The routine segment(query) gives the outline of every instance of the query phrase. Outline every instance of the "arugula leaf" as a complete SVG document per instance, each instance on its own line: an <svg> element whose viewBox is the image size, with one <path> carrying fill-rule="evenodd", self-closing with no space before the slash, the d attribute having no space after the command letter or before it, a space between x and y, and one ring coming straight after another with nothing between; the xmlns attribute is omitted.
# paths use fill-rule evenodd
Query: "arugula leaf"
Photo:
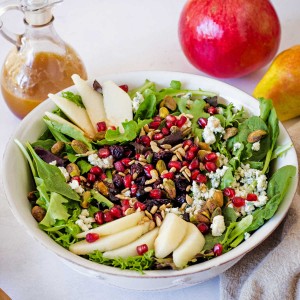
<svg viewBox="0 0 300 300"><path fill-rule="evenodd" d="M84 174L88 172L92 167L93 166L86 161L84 160L80 160L77 162L77 166L78 166L80 170L80 174Z"/></svg>
<svg viewBox="0 0 300 300"><path fill-rule="evenodd" d="M141 93L142 94L147 90L149 90L156 91L156 87L154 82L147 80L145 80L144 84L139 87L136 88L129 91L128 94L132 100L135 97L137 92Z"/></svg>
<svg viewBox="0 0 300 300"><path fill-rule="evenodd" d="M176 80L172 80L170 84L170 86L173 90L174 89L180 90L181 88L181 82Z"/></svg>
<svg viewBox="0 0 300 300"><path fill-rule="evenodd" d="M223 112L223 115L225 119L225 126L222 126L226 128L230 126L233 126L240 123L244 120L244 114L245 114L243 106L240 110L239 110L236 112L234 112L234 105L231 103L229 103L225 108Z"/></svg>
<svg viewBox="0 0 300 300"><path fill-rule="evenodd" d="M155 95L151 94L145 98L145 99L139 106L139 107L134 116L134 120L136 121L139 119L147 119L151 118L155 115L156 109L156 99Z"/></svg>
<svg viewBox="0 0 300 300"><path fill-rule="evenodd" d="M276 147L273 151L271 159L272 160L282 156L291 148L293 147L293 144L291 143L283 145L281 145Z"/></svg>
<svg viewBox="0 0 300 300"><path fill-rule="evenodd" d="M78 106L84 108L85 108L84 104L83 104L81 96L79 94L75 94L69 91L63 91L61 94L65 99L69 100L74 103Z"/></svg>

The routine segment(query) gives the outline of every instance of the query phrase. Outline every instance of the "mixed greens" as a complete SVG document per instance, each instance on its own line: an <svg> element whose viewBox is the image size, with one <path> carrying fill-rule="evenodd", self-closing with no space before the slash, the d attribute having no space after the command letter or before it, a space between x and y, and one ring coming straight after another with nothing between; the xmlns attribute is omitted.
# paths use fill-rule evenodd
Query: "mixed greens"
<svg viewBox="0 0 300 300"><path fill-rule="evenodd" d="M272 174L271 162L289 149L293 145L277 145L279 129L276 113L270 100L260 99L260 116L248 116L244 109L238 109L231 103L221 103L217 94L208 91L183 89L180 81L172 80L169 86L159 90L154 82L147 80L142 86L128 91L126 86L117 87L129 98L132 106L131 119L118 120L115 127L110 118L93 124L96 129L94 136L84 131L66 110L58 108L42 117L47 129L37 141L24 145L16 141L29 163L36 187L28 196L32 206L32 213L42 230L63 247L92 261L111 266L139 271L166 268L177 269L207 260L225 253L236 247L274 215L285 195L297 168L288 164ZM177 216L186 223L192 223L198 230L189 236L184 230L181 240L165 255L158 254L164 246L164 241L157 245L158 238L164 229L165 218L168 214ZM71 92L63 92L61 96L84 112L87 108L80 94ZM136 239L129 241L130 235L119 235L122 231L121 218L129 231L136 225ZM106 98L101 84L95 81L93 92ZM192 236L197 240L195 248L191 250L184 249ZM177 234L170 231L165 243L171 245ZM156 229L157 233L146 243L139 244L147 235ZM126 221L131 214L133 219L140 213L136 223L127 226ZM102 246L108 236L113 241ZM115 253L135 253L118 257ZM101 235L103 225L109 233ZM181 245L181 254L174 254ZM179 226L174 216L174 226Z"/></svg>

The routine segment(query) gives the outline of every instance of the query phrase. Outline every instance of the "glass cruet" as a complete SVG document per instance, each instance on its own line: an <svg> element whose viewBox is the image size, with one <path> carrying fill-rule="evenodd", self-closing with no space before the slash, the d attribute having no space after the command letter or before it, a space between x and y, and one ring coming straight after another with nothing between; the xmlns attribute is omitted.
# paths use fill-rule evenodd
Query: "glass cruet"
<svg viewBox="0 0 300 300"><path fill-rule="evenodd" d="M15 45L6 58L2 68L0 81L2 94L5 101L9 108L17 117L22 118L41 102L47 98L48 93L55 93L73 84L72 82L71 75L76 74L80 75L83 79L87 78L86 70L82 61L73 48L62 40L56 32L53 25L54 18L52 14L52 8L57 3L62 2L62 0L11 0L3 2L0 6L0 32L4 37ZM12 9L21 10L24 14L25 31L22 35L15 34L7 30L3 25L1 17L6 11Z"/></svg>

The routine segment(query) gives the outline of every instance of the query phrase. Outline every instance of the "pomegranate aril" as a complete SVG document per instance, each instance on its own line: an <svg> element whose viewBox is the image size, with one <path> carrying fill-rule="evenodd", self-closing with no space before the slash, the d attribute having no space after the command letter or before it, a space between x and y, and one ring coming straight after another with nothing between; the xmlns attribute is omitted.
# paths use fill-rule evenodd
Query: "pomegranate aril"
<svg viewBox="0 0 300 300"><path fill-rule="evenodd" d="M130 207L130 205L123 205L121 208L123 214L125 217L127 209L131 208Z"/></svg>
<svg viewBox="0 0 300 300"><path fill-rule="evenodd" d="M110 222L114 220L113 214L109 211L105 211L107 212L104 212L104 221L106 222Z"/></svg>
<svg viewBox="0 0 300 300"><path fill-rule="evenodd" d="M94 216L95 222L100 225L102 225L104 222L104 213L101 211L99 211L95 213Z"/></svg>
<svg viewBox="0 0 300 300"><path fill-rule="evenodd" d="M197 176L200 174L200 170L198 169L196 169L192 171L191 174L191 178L192 180L196 180Z"/></svg>
<svg viewBox="0 0 300 300"><path fill-rule="evenodd" d="M173 179L175 175L174 172L166 172L168 173L164 173L160 176L163 178L169 179Z"/></svg>
<svg viewBox="0 0 300 300"><path fill-rule="evenodd" d="M189 151L193 152L194 153L198 152L199 149L198 148L196 145L191 145L189 149Z"/></svg>
<svg viewBox="0 0 300 300"><path fill-rule="evenodd" d="M195 157L191 162L188 167L190 171L197 169L199 166L199 162Z"/></svg>
<svg viewBox="0 0 300 300"><path fill-rule="evenodd" d="M186 140L183 142L183 146L181 147L185 148L187 145L189 147L194 143L190 140Z"/></svg>
<svg viewBox="0 0 300 300"><path fill-rule="evenodd" d="M154 129L154 130L158 129L159 125L160 127L161 122L159 121L154 121L150 122L148 126L149 126L150 129Z"/></svg>
<svg viewBox="0 0 300 300"><path fill-rule="evenodd" d="M176 121L176 126L180 128L186 123L187 119L187 117L183 115Z"/></svg>
<svg viewBox="0 0 300 300"><path fill-rule="evenodd" d="M97 176L100 176L103 172L103 170L98 166L93 166L89 171L89 173L91 173Z"/></svg>
<svg viewBox="0 0 300 300"><path fill-rule="evenodd" d="M199 173L201 174L197 175L196 180L197 183L207 183L207 177L203 174Z"/></svg>
<svg viewBox="0 0 300 300"><path fill-rule="evenodd" d="M99 158L106 158L111 155L110 150L107 148L102 148L98 150L98 154Z"/></svg>
<svg viewBox="0 0 300 300"><path fill-rule="evenodd" d="M174 126L177 120L177 118L176 117L172 115L168 115L165 119L165 120L173 123Z"/></svg>
<svg viewBox="0 0 300 300"><path fill-rule="evenodd" d="M123 85L118 86L127 93L128 91L128 85L125 84Z"/></svg>
<svg viewBox="0 0 300 300"><path fill-rule="evenodd" d="M148 247L147 244L144 244L137 246L136 249L138 255L142 255L148 251Z"/></svg>
<svg viewBox="0 0 300 300"><path fill-rule="evenodd" d="M146 164L144 167L144 173L145 173L147 177L151 178L152 177L150 172L154 169L153 165L149 164Z"/></svg>
<svg viewBox="0 0 300 300"><path fill-rule="evenodd" d="M128 167L130 162L131 162L131 159L129 158L124 158L122 159L121 160L122 164L126 167Z"/></svg>
<svg viewBox="0 0 300 300"><path fill-rule="evenodd" d="M189 161L191 161L196 157L196 153L194 151L188 150L185 154L185 159Z"/></svg>
<svg viewBox="0 0 300 300"><path fill-rule="evenodd" d="M137 184L132 184L131 187L130 192L131 190L131 196L133 196L133 198L136 194L138 188Z"/></svg>
<svg viewBox="0 0 300 300"><path fill-rule="evenodd" d="M153 137L154 140L159 140L163 138L164 136L164 134L160 132L161 133L155 133Z"/></svg>
<svg viewBox="0 0 300 300"><path fill-rule="evenodd" d="M247 201L257 201L258 200L258 196L257 195L253 193L249 193L247 196Z"/></svg>
<svg viewBox="0 0 300 300"><path fill-rule="evenodd" d="M218 158L218 156L215 152L211 152L207 154L204 156L204 161L207 162L216 162Z"/></svg>
<svg viewBox="0 0 300 300"><path fill-rule="evenodd" d="M168 163L168 167L169 169L174 168L178 171L180 170L182 166L181 162L177 161L171 161Z"/></svg>
<svg viewBox="0 0 300 300"><path fill-rule="evenodd" d="M88 233L86 236L86 240L88 243L92 243L99 239L100 238L99 234L95 233Z"/></svg>
<svg viewBox="0 0 300 300"><path fill-rule="evenodd" d="M101 181L102 180L105 180L107 177L108 176L104 173L103 172L100 176Z"/></svg>
<svg viewBox="0 0 300 300"><path fill-rule="evenodd" d="M123 181L125 188L130 188L131 186L132 180L132 176L129 174L128 174L124 176Z"/></svg>
<svg viewBox="0 0 300 300"><path fill-rule="evenodd" d="M139 159L141 155L140 153L136 153L135 155L135 159L138 160L139 160Z"/></svg>
<svg viewBox="0 0 300 300"><path fill-rule="evenodd" d="M173 125L174 127L175 123L170 121L166 121L166 126L169 130Z"/></svg>
<svg viewBox="0 0 300 300"><path fill-rule="evenodd" d="M197 226L197 227L202 234L207 234L209 231L209 226L205 223L199 223Z"/></svg>
<svg viewBox="0 0 300 300"><path fill-rule="evenodd" d="M161 199L162 197L162 190L160 189L152 189L149 193L150 198L155 199Z"/></svg>
<svg viewBox="0 0 300 300"><path fill-rule="evenodd" d="M121 207L117 206L115 206L111 208L110 211L114 218L121 218L123 214L122 211Z"/></svg>
<svg viewBox="0 0 300 300"><path fill-rule="evenodd" d="M102 121L104 122L98 122L96 125L98 133L99 132L106 131L107 129L106 122Z"/></svg>
<svg viewBox="0 0 300 300"><path fill-rule="evenodd" d="M71 180L75 180L78 181L79 185L81 182L80 176L75 176L71 178L73 179Z"/></svg>
<svg viewBox="0 0 300 300"><path fill-rule="evenodd" d="M217 169L217 167L215 163L213 162L206 162L205 165L205 169L209 172L215 172Z"/></svg>
<svg viewBox="0 0 300 300"><path fill-rule="evenodd" d="M124 172L125 170L125 168L121 161L116 161L114 164L114 168L115 168L117 172Z"/></svg>
<svg viewBox="0 0 300 300"><path fill-rule="evenodd" d="M149 147L150 145L151 140L149 136L145 135L144 135L140 137L140 143L142 143L145 147Z"/></svg>
<svg viewBox="0 0 300 300"><path fill-rule="evenodd" d="M144 211L146 209L146 205L138 201L137 200L134 204L134 207L136 210L139 209L142 211Z"/></svg>
<svg viewBox="0 0 300 300"><path fill-rule="evenodd" d="M93 173L88 173L87 176L87 181L91 183L95 182L96 180L96 175L92 174Z"/></svg>
<svg viewBox="0 0 300 300"><path fill-rule="evenodd" d="M127 199L125 199L121 201L121 205L124 206L129 206L129 200Z"/></svg>
<svg viewBox="0 0 300 300"><path fill-rule="evenodd" d="M160 122L162 121L161 117L159 116L155 116L153 119L153 121Z"/></svg>
<svg viewBox="0 0 300 300"><path fill-rule="evenodd" d="M233 197L231 201L232 201L233 206L237 207L237 208L241 207L245 205L245 199L241 197Z"/></svg>
<svg viewBox="0 0 300 300"><path fill-rule="evenodd" d="M116 130L116 126L109 126L108 129L112 130Z"/></svg>
<svg viewBox="0 0 300 300"><path fill-rule="evenodd" d="M182 163L182 167L185 167L183 166L188 167L189 166L189 162L187 161L183 161Z"/></svg>
<svg viewBox="0 0 300 300"><path fill-rule="evenodd" d="M163 127L161 130L162 134L165 135L165 136L170 134L170 131L167 127Z"/></svg>
<svg viewBox="0 0 300 300"><path fill-rule="evenodd" d="M218 113L218 109L216 107L210 106L207 110L207 112L211 115L217 114Z"/></svg>
<svg viewBox="0 0 300 300"><path fill-rule="evenodd" d="M223 248L222 244L218 243L214 245L213 251L215 255L216 256L220 256L222 254Z"/></svg>
<svg viewBox="0 0 300 300"><path fill-rule="evenodd" d="M207 118L199 118L197 122L198 122L198 124L200 127L205 128L206 127L208 122Z"/></svg>
<svg viewBox="0 0 300 300"><path fill-rule="evenodd" d="M231 188L228 187L224 189L223 192L224 195L230 198L233 198L235 195L235 190L232 188Z"/></svg>

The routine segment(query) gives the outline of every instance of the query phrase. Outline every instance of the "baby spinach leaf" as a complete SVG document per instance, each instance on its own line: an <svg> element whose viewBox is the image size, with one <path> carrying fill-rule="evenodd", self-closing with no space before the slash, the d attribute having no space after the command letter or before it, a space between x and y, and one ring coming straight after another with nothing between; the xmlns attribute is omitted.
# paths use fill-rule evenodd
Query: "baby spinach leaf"
<svg viewBox="0 0 300 300"><path fill-rule="evenodd" d="M40 147L46 150L50 151L52 147L55 143L56 141L52 139L48 139L44 140L38 140L30 145L35 148L36 147Z"/></svg>
<svg viewBox="0 0 300 300"><path fill-rule="evenodd" d="M272 100L270 100L262 98L257 99L259 100L260 114L261 119L265 122L267 122L269 115L273 107Z"/></svg>
<svg viewBox="0 0 300 300"><path fill-rule="evenodd" d="M207 250L211 250L214 246L216 243L220 243L223 239L224 237L224 235L218 236L212 236L212 234L210 233L206 235L205 236L205 244L202 250L203 251Z"/></svg>
<svg viewBox="0 0 300 300"><path fill-rule="evenodd" d="M221 180L221 184L220 187L223 191L223 189L230 186L234 180L234 177L232 173L233 170L230 166L226 171L224 175Z"/></svg>
<svg viewBox="0 0 300 300"><path fill-rule="evenodd" d="M79 94L75 94L69 91L65 91L61 93L62 97L63 97L68 100L74 103L78 106L84 108L85 108L84 104L83 104L81 96Z"/></svg>
<svg viewBox="0 0 300 300"><path fill-rule="evenodd" d="M238 217L234 209L230 207L225 207L222 211L222 213L224 217L225 225L228 226L232 223L236 221Z"/></svg>
<svg viewBox="0 0 300 300"><path fill-rule="evenodd" d="M139 119L147 119L151 118L155 115L156 109L156 99L155 95L151 94L152 95L148 95L145 99L139 106L139 107L134 116L134 120L136 121Z"/></svg>
<svg viewBox="0 0 300 300"><path fill-rule="evenodd" d="M51 127L51 124L47 124L49 130L52 134L56 141L61 141L65 143L69 143L70 141L66 136L57 130L53 127Z"/></svg>

